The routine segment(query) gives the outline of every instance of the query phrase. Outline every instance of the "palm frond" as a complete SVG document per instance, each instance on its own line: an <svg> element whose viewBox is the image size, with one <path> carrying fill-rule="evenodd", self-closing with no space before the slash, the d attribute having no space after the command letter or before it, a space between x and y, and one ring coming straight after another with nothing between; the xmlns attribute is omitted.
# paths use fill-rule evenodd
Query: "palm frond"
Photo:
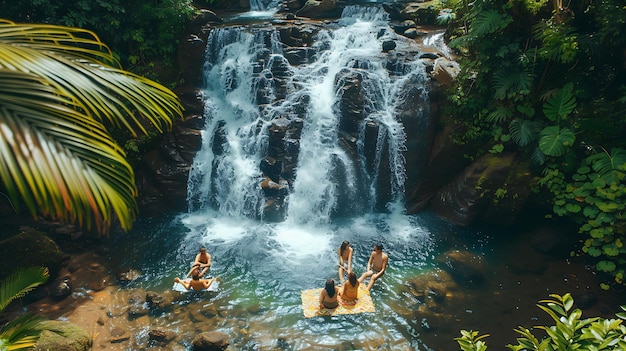
<svg viewBox="0 0 626 351"><path fill-rule="evenodd" d="M42 331L45 330L44 320L42 318L31 313L27 313L17 317L0 327L0 343L3 343L6 348L2 348L2 350L12 351L13 350L23 350L31 348L36 344Z"/></svg>
<svg viewBox="0 0 626 351"><path fill-rule="evenodd" d="M112 220L111 212L115 212L123 228L128 230L136 215L134 173L131 167L125 159L123 150L112 140L102 124L89 118L66 97L51 86L32 83L37 77L10 71L0 75L0 101L5 101L0 113L0 118L5 128L0 128L0 177L9 190L9 194L15 203L21 198L33 214L38 210L51 218L78 223L89 228L94 227L105 232Z"/></svg>
<svg viewBox="0 0 626 351"><path fill-rule="evenodd" d="M512 138L519 146L524 147L532 143L538 139L539 133L541 129L541 123L536 121L532 121L523 119L516 119L511 122L509 128Z"/></svg>
<svg viewBox="0 0 626 351"><path fill-rule="evenodd" d="M20 298L38 286L46 282L49 276L48 268L42 267L31 267L17 270L2 281L0 287L0 312L4 310L10 303L16 299Z"/></svg>
<svg viewBox="0 0 626 351"><path fill-rule="evenodd" d="M112 139L104 123L127 129L135 136L137 131L148 134L142 122L146 120L160 132L172 128L173 117L182 117L182 106L175 94L158 83L122 70L110 51L93 32L80 29L49 25L17 24L7 21L0 21L0 158L0 178L9 191L13 200L22 199L33 215L41 213L52 218L97 228L100 233L108 232L114 212L124 230L129 230L137 212L135 198L137 194L133 170L125 159L125 153Z"/></svg>

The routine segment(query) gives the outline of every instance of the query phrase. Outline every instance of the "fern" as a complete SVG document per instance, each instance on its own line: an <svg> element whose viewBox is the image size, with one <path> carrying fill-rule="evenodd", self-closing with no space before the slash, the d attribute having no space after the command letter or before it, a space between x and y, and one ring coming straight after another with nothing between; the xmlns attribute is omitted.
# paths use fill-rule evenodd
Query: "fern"
<svg viewBox="0 0 626 351"><path fill-rule="evenodd" d="M521 119L515 119L510 124L509 128L513 141L517 143L519 146L524 147L529 145L537 140L541 128L541 124L540 122Z"/></svg>
<svg viewBox="0 0 626 351"><path fill-rule="evenodd" d="M563 88L558 90L556 94L552 95L546 102L543 107L543 111L546 117L551 121L555 122L559 120L564 120L576 108L577 104L576 99L573 94L573 83L568 83Z"/></svg>
<svg viewBox="0 0 626 351"><path fill-rule="evenodd" d="M512 22L512 18L508 15L499 12L495 10L488 10L484 11L480 11L477 15L470 28L470 32L475 36L483 36L499 32L505 28Z"/></svg>
<svg viewBox="0 0 626 351"><path fill-rule="evenodd" d="M518 71L516 68L511 71L510 67L505 69L501 69L495 73L492 82L492 87L494 90L494 98L500 100L513 97L519 95L527 95L531 89L532 79L532 75L526 71Z"/></svg>
<svg viewBox="0 0 626 351"><path fill-rule="evenodd" d="M495 110L491 112L487 115L486 119L488 122L492 122L496 124L499 124L504 122L510 119L510 118L513 114L513 112L511 108L506 106L498 106Z"/></svg>

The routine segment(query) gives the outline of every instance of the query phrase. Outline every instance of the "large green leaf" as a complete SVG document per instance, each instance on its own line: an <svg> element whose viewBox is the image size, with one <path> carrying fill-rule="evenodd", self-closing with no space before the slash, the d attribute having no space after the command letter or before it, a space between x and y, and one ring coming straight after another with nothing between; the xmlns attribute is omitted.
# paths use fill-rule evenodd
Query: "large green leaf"
<svg viewBox="0 0 626 351"><path fill-rule="evenodd" d="M13 301L23 296L38 286L46 282L49 277L49 272L47 268L43 267L32 267L28 268L23 268L16 271L0 282L0 313Z"/></svg>
<svg viewBox="0 0 626 351"><path fill-rule="evenodd" d="M122 70L108 48L91 32L80 29L48 25L17 24L0 20L0 177L15 204L24 203L33 215L43 214L49 217L96 228L100 232L108 232L115 214L124 230L130 229L137 212L135 198L137 194L133 171L125 158L125 154L112 138L104 124L125 128L135 136L136 131L147 133L145 120L160 132L172 127L172 118L182 116L182 107L176 95L168 89L157 83Z"/></svg>
<svg viewBox="0 0 626 351"><path fill-rule="evenodd" d="M610 153L604 150L601 152L592 155L587 158L591 165L593 169L597 172L604 178L610 175L615 171L619 172L626 169L626 150L619 148L613 148Z"/></svg>
<svg viewBox="0 0 626 351"><path fill-rule="evenodd" d="M567 128L560 128L557 126L550 126L543 129L540 134L539 147L545 155L557 157L566 154L568 150L572 147L575 141L575 136L573 132Z"/></svg>
<svg viewBox="0 0 626 351"><path fill-rule="evenodd" d="M553 122L566 119L569 114L576 108L576 100L572 92L573 90L573 83L569 83L559 90L547 100L543 107L543 111L546 117Z"/></svg>
<svg viewBox="0 0 626 351"><path fill-rule="evenodd" d="M541 128L541 123L536 121L532 121L523 119L516 119L511 122L510 127L509 127L512 139L520 146L524 147L532 143L538 139Z"/></svg>

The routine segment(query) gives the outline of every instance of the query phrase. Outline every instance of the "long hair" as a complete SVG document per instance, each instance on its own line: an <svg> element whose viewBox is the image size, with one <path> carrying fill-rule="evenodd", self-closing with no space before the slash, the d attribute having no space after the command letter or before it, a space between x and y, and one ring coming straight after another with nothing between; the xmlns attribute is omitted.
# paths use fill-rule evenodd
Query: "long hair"
<svg viewBox="0 0 626 351"><path fill-rule="evenodd" d="M343 241L340 248L340 254L342 257L346 249L349 244L349 242L347 241Z"/></svg>
<svg viewBox="0 0 626 351"><path fill-rule="evenodd" d="M333 279L329 279L326 281L325 288L325 289L329 297L333 297L336 291L335 290L335 284Z"/></svg>
<svg viewBox="0 0 626 351"><path fill-rule="evenodd" d="M357 282L356 272L350 272L348 275L348 280L351 285L352 286L356 286Z"/></svg>

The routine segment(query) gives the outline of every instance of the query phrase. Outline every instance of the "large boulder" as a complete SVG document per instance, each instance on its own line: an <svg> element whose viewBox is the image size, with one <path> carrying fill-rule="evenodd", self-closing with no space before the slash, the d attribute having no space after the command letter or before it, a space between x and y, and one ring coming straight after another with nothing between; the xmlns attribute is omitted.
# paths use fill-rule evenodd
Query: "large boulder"
<svg viewBox="0 0 626 351"><path fill-rule="evenodd" d="M193 351L221 351L226 350L230 343L226 334L219 332L211 331L213 332L206 332L199 334L193 339L192 343Z"/></svg>
<svg viewBox="0 0 626 351"><path fill-rule="evenodd" d="M67 257L53 240L44 233L33 228L29 227L21 227L19 233L0 242L0 279L6 277L17 269L27 267L40 266L48 268L52 277L57 275L64 261Z"/></svg>
<svg viewBox="0 0 626 351"><path fill-rule="evenodd" d="M47 329L42 332L38 341L32 350L37 351L47 351L51 350L58 351L84 351L91 350L92 344L92 339L88 332L77 325L69 322L55 321L47 321L46 324Z"/></svg>

